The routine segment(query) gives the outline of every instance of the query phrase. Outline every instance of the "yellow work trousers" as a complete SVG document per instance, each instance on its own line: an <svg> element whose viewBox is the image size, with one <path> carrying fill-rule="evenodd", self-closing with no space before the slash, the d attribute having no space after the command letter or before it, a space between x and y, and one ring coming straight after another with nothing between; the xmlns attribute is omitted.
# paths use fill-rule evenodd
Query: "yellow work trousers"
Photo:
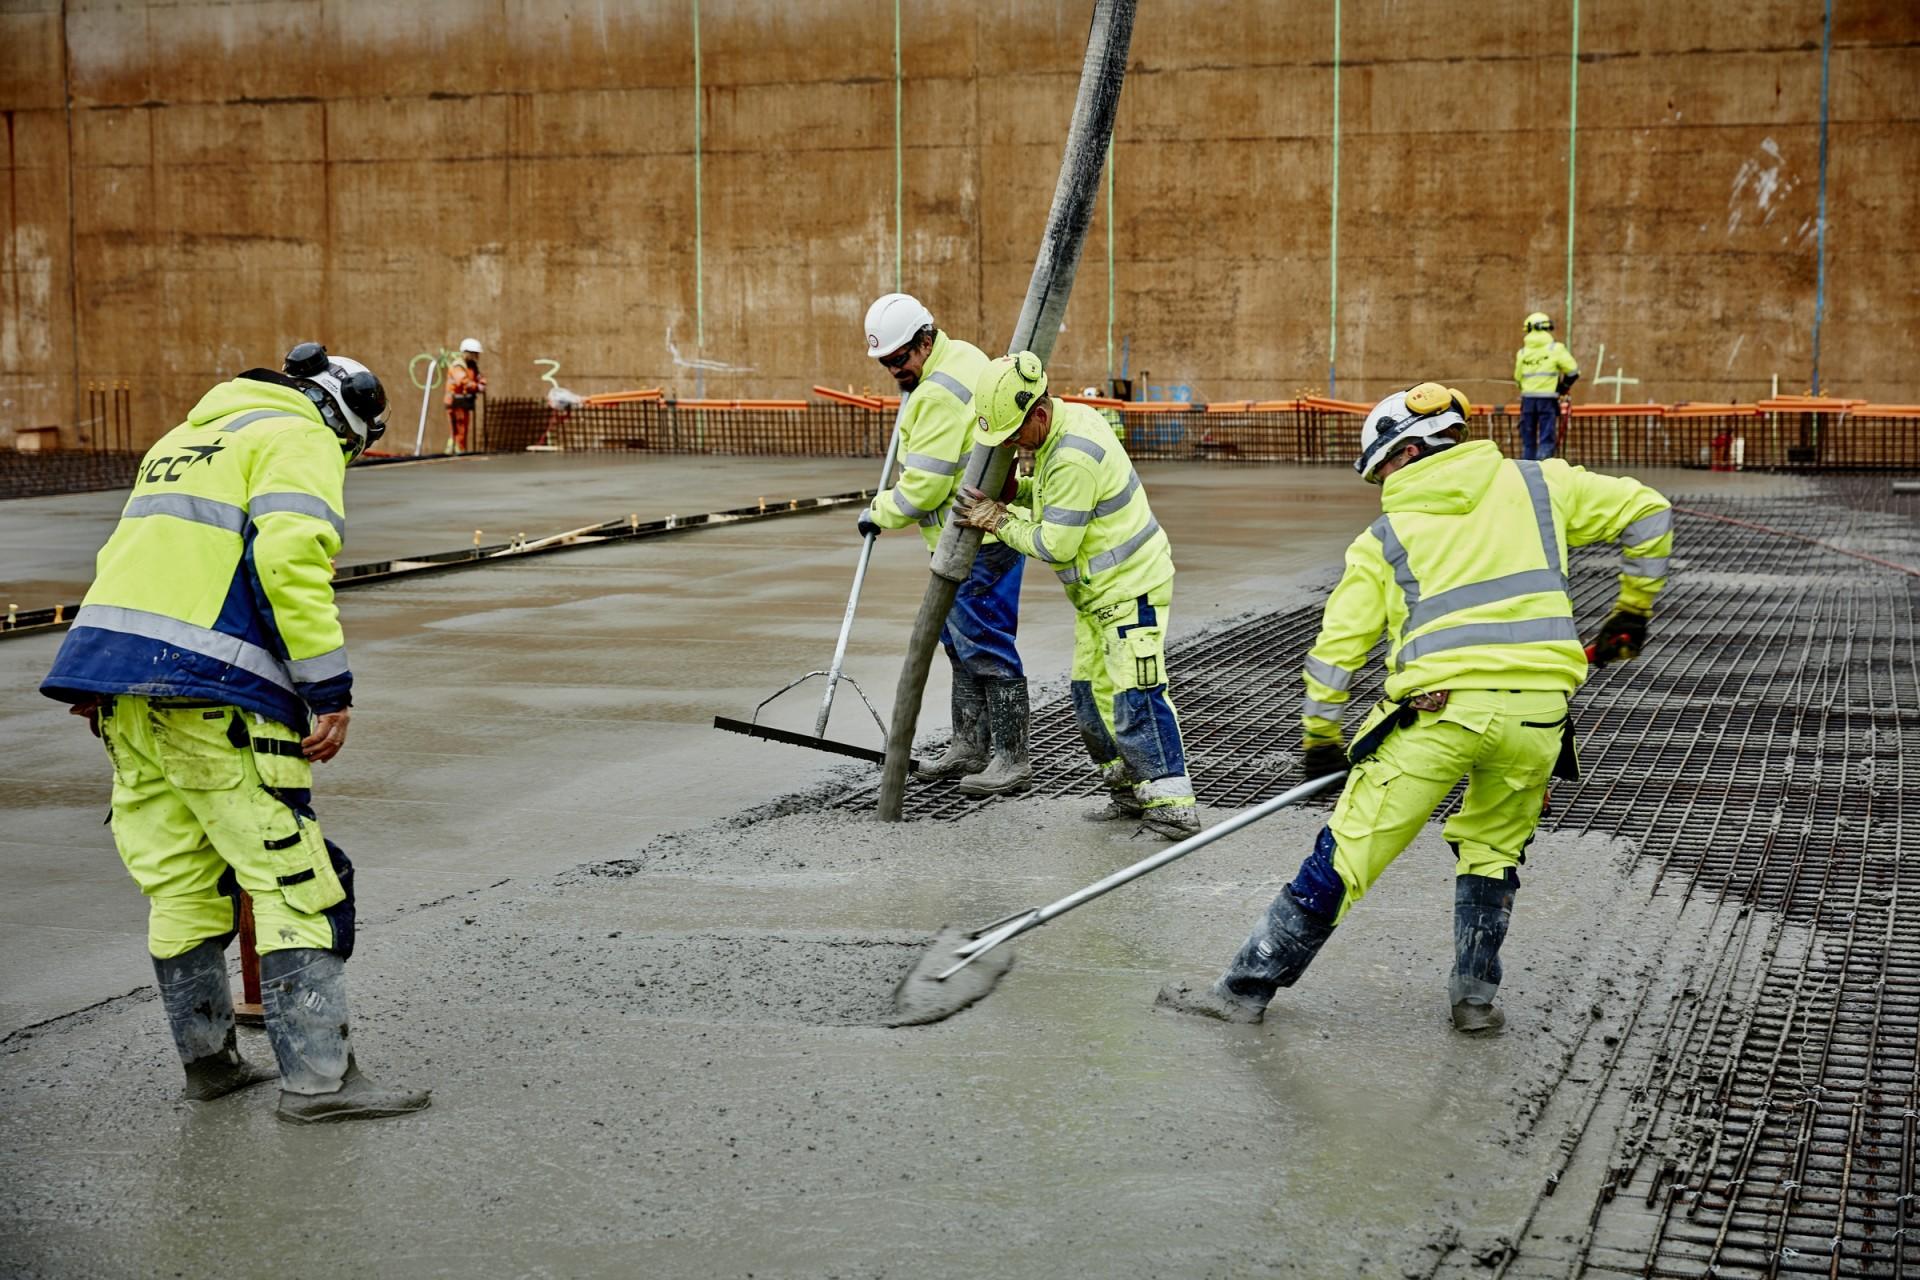
<svg viewBox="0 0 1920 1280"><path fill-rule="evenodd" d="M298 754L299 735L285 725L230 707L122 695L103 708L98 723L114 772L111 826L122 861L149 901L149 948L158 959L181 955L208 939L231 937L236 927L236 885L252 897L258 951L306 948L351 952L353 921L350 864L325 842L310 809L303 815L288 798L305 807L311 786L311 765Z"/></svg>
<svg viewBox="0 0 1920 1280"><path fill-rule="evenodd" d="M1568 710L1566 694L1548 691L1453 690L1443 710L1419 713L1416 722L1391 731L1372 757L1354 766L1329 824L1335 842L1334 867L1346 889L1336 921L1344 916L1415 837L1453 786L1465 777L1467 786L1460 810L1445 823L1443 834L1457 853L1456 874L1500 879L1521 861L1538 825L1546 789L1560 750ZM1356 741L1387 712L1376 707L1355 735Z"/></svg>

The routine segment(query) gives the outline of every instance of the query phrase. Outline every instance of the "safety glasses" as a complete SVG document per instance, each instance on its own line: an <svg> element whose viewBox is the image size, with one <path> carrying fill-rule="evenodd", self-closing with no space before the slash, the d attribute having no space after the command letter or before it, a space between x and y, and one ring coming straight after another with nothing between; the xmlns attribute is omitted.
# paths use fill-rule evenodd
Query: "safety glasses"
<svg viewBox="0 0 1920 1280"><path fill-rule="evenodd" d="M912 357L917 342L910 342L890 355L879 357L879 363L884 367L892 371L897 371L903 368Z"/></svg>

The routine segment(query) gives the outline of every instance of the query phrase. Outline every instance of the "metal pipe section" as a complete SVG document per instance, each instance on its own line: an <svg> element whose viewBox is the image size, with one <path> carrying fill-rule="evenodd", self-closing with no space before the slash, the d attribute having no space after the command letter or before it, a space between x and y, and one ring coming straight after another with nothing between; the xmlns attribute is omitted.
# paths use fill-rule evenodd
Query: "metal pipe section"
<svg viewBox="0 0 1920 1280"><path fill-rule="evenodd" d="M1136 0L1095 0L1078 94L1050 212L1029 288L1007 351L1031 350L1046 361L1061 326L1087 230L1098 201L1099 185L1126 68ZM949 521L933 554L929 584L915 623L896 691L877 808L881 820L900 821L913 739L934 649L960 583L967 580L982 534ZM960 483L994 494L999 491L1018 451L1011 442L998 447L974 446Z"/></svg>
<svg viewBox="0 0 1920 1280"><path fill-rule="evenodd" d="M838 683L841 679L845 655L855 614L877 536L869 534L863 541L852 586L826 679L826 689L816 722L815 737L824 737ZM898 451L901 433L911 393L902 396L875 492L883 492L887 488Z"/></svg>

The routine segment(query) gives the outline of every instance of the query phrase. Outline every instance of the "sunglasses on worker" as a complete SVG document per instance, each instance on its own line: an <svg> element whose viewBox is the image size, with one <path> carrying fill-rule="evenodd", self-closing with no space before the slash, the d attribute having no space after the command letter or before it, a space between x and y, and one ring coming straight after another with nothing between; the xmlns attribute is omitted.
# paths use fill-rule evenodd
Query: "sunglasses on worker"
<svg viewBox="0 0 1920 1280"><path fill-rule="evenodd" d="M918 344L917 338L889 355L879 357L879 363L888 370L899 371L911 359Z"/></svg>

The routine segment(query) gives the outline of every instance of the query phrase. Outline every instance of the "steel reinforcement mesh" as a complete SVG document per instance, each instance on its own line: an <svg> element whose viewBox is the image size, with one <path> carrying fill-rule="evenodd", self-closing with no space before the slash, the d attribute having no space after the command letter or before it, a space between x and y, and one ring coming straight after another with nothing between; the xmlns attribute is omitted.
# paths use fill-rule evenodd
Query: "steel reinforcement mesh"
<svg viewBox="0 0 1920 1280"><path fill-rule="evenodd" d="M1920 1276L1920 841L1920 715L1920 578L1830 550L1837 547L1920 568L1920 496L1895 495L1883 477L1824 481L1820 496L1683 501L1676 523L1675 572L1641 661L1602 669L1573 700L1585 777L1556 785L1544 830L1624 835L1656 866L1660 893L1705 899L1733 923L1727 953L1708 957L1675 1007L1640 1011L1656 1046L1630 1087L1638 1112L1632 1129L1616 1137L1597 1214L1626 1203L1652 1224L1633 1275ZM1234 809L1296 782L1300 668L1320 621L1316 606L1255 616L1175 647L1168 660L1196 787L1207 804ZM1037 793L1065 800L1098 792L1065 699L1037 709L1033 727ZM1588 630L1603 617L1616 588L1617 551L1597 546L1575 552L1571 574L1577 615ZM956 818L981 803L935 781L909 790L909 819ZM1356 707L1379 696L1377 653L1353 693ZM872 791L858 788L837 800L848 808L872 803Z"/></svg>

